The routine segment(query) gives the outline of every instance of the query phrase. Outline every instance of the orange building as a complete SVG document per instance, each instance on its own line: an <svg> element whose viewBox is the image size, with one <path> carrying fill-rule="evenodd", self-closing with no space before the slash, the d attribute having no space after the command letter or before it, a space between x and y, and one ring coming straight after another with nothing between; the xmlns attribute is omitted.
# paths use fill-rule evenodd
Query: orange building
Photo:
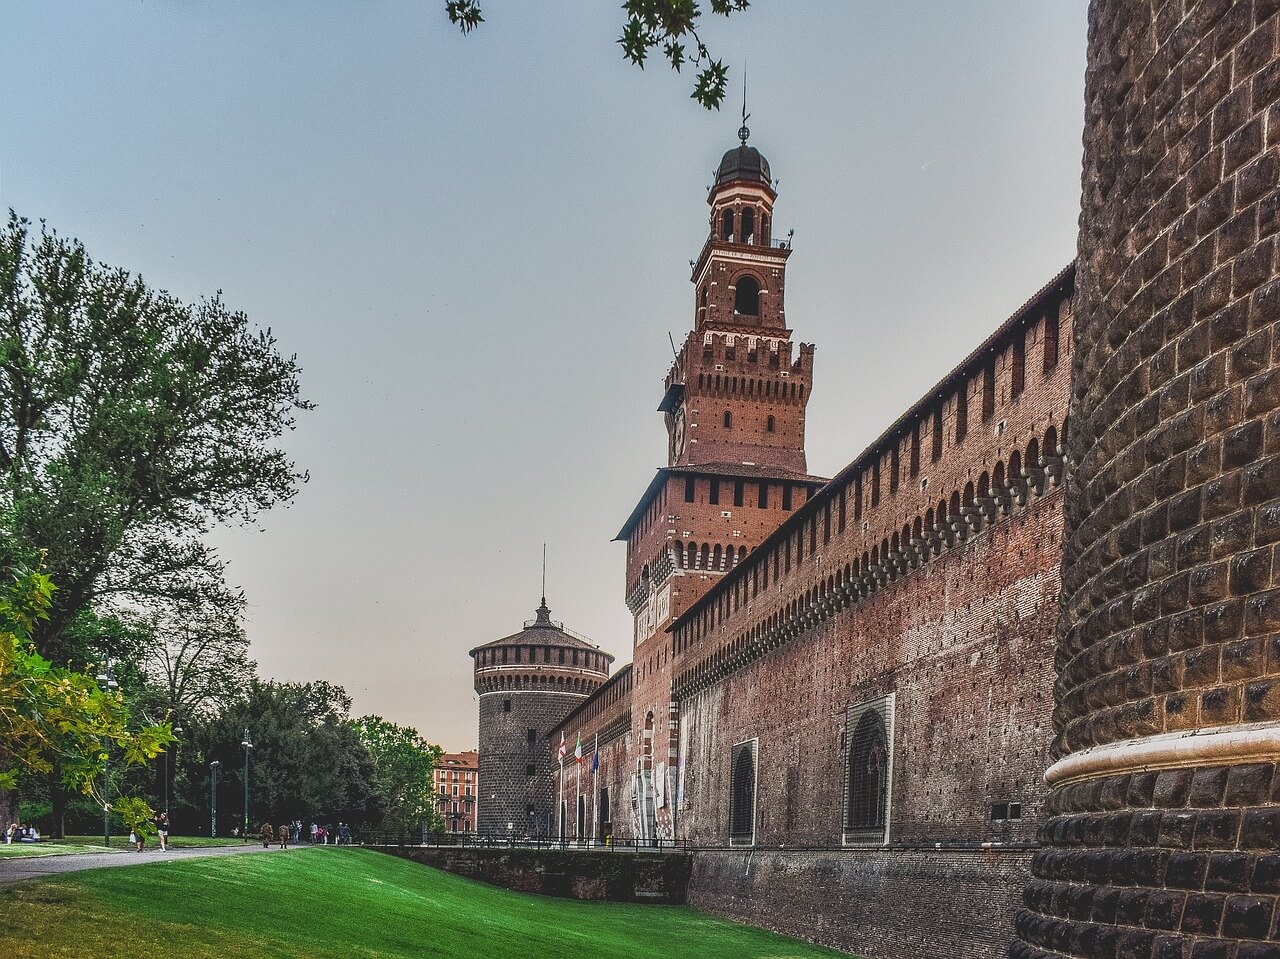
<svg viewBox="0 0 1280 959"><path fill-rule="evenodd" d="M456 753L445 753L433 772L437 808L446 831L452 833L471 833L476 831L478 782L478 751L472 750Z"/></svg>

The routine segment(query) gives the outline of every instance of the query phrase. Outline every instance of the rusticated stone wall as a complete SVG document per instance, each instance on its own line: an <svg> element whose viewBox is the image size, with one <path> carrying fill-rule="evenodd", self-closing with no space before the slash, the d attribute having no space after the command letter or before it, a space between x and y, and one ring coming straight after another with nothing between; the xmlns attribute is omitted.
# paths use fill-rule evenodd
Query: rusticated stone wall
<svg viewBox="0 0 1280 959"><path fill-rule="evenodd" d="M1273 766L1280 753L1280 588L1280 342L1277 338L1276 230L1280 223L1280 59L1277 55L1277 0L1094 0L1090 13L1083 192L1063 570L1063 621L1057 656L1054 793L1011 957L1255 959L1280 955L1276 902L1280 887L1280 783Z"/></svg>

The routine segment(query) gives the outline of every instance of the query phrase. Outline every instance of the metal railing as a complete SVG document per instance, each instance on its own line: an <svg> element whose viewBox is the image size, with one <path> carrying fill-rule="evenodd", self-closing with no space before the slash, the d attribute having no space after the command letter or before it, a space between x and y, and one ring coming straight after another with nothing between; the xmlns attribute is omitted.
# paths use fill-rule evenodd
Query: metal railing
<svg viewBox="0 0 1280 959"><path fill-rule="evenodd" d="M365 844L379 846L445 848L515 849L582 851L598 851L682 852L692 848L689 840L617 838L562 838L555 836L515 836L507 834L451 833L419 835L404 833L384 833L370 834Z"/></svg>

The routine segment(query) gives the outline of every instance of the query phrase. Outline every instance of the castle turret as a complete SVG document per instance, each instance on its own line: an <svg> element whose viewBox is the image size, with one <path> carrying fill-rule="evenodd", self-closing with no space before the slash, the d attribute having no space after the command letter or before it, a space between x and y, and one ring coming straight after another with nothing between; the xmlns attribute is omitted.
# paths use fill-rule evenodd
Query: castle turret
<svg viewBox="0 0 1280 959"><path fill-rule="evenodd" d="M546 739L551 729L608 679L613 656L552 620L544 597L532 620L525 623L521 631L470 650L474 663L474 686L479 696L479 784L478 832L490 834L522 836L554 834L556 820L551 785L552 746Z"/></svg>

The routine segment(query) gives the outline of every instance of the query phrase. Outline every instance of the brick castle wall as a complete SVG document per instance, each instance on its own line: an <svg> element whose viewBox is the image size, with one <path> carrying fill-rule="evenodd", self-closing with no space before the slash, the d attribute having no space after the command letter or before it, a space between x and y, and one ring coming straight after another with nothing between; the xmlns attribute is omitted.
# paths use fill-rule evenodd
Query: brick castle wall
<svg viewBox="0 0 1280 959"><path fill-rule="evenodd" d="M1277 336L1276 232L1280 222L1280 67L1276 0L1097 0L1091 5L1076 349L1060 641L1051 814L1010 955L1017 958L1138 956L1153 959L1258 959L1280 955L1277 897L1280 887L1280 782L1273 765L1280 752L1280 562L1280 340Z"/></svg>

